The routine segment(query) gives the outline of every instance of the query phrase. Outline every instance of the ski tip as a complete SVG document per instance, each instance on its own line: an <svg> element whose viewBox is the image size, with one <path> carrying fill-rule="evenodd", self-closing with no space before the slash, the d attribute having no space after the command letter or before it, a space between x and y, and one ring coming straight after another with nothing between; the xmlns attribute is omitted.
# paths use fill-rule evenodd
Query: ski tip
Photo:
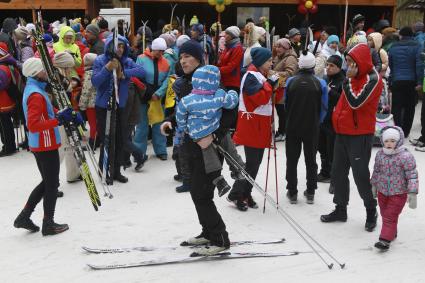
<svg viewBox="0 0 425 283"><path fill-rule="evenodd" d="M90 264L87 264L88 267L93 270L99 270L102 269L98 267L98 266Z"/></svg>
<svg viewBox="0 0 425 283"><path fill-rule="evenodd" d="M97 253L88 247L84 246L80 247L83 249L81 250L91 253Z"/></svg>
<svg viewBox="0 0 425 283"><path fill-rule="evenodd" d="M184 241L180 243L180 246L185 246L183 247L190 246L190 244L186 241Z"/></svg>

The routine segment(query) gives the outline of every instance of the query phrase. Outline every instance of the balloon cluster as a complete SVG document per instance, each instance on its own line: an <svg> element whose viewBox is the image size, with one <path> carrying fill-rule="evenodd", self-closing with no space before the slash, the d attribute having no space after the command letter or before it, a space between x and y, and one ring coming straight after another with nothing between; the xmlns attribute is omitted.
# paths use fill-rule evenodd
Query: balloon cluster
<svg viewBox="0 0 425 283"><path fill-rule="evenodd" d="M299 13L304 14L304 15L308 13L313 14L317 12L318 11L317 0L299 0L298 11Z"/></svg>
<svg viewBox="0 0 425 283"><path fill-rule="evenodd" d="M232 0L208 0L208 4L212 6L215 6L216 11L219 13L223 12L225 10L225 6L230 5L232 2Z"/></svg>

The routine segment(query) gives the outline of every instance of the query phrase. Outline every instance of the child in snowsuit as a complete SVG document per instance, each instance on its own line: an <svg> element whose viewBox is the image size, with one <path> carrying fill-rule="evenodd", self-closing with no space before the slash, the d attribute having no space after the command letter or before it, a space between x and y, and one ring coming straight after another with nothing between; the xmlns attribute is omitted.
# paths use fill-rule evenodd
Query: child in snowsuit
<svg viewBox="0 0 425 283"><path fill-rule="evenodd" d="M211 65L207 65L196 70L192 78L192 83L193 89L191 93L181 99L177 106L176 118L178 127L176 131L178 137L183 135L177 133L187 132L189 135L202 149L205 168L206 173L217 172L217 175L212 182L217 186L220 196L224 195L231 188L220 173L222 165L219 157L212 143L214 138L212 134L219 128L222 114L222 108L231 109L237 106L238 102L238 94L234 91L227 92L219 88L220 80L220 73L218 68ZM225 138L219 143L235 160L239 161L240 157L233 154L237 152L232 142L228 143Z"/></svg>
<svg viewBox="0 0 425 283"><path fill-rule="evenodd" d="M403 146L404 136L402 129L396 126L390 126L382 129L382 138L383 148L378 151L376 155L373 173L371 178L372 190L373 194L378 197L378 202L382 218L382 227L378 242L375 243L375 247L384 251L389 249L390 244L397 236L397 226L398 218L407 200L411 209L416 209L416 196L418 192L419 181L414 156Z"/></svg>

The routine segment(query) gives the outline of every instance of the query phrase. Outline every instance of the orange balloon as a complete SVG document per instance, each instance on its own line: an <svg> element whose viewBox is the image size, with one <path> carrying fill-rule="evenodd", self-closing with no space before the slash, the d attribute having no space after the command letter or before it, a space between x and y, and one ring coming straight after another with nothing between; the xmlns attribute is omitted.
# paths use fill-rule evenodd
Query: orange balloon
<svg viewBox="0 0 425 283"><path fill-rule="evenodd" d="M309 0L305 2L305 6L307 9L311 9L313 6L313 2Z"/></svg>

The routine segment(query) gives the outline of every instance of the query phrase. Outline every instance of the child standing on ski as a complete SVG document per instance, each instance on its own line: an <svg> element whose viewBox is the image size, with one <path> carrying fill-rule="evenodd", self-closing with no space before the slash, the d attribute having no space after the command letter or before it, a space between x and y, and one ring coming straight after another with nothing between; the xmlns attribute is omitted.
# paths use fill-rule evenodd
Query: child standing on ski
<svg viewBox="0 0 425 283"><path fill-rule="evenodd" d="M212 144L214 138L212 134L219 128L222 114L222 108L231 109L237 106L238 102L238 95L235 91L231 90L227 92L219 88L220 80L220 72L218 68L211 65L207 65L196 70L192 78L192 82L193 90L178 103L176 117L178 127L176 131L179 137L178 133L187 132L192 139L202 148L205 170L207 174L217 172L213 182L217 187L219 191L219 196L224 195L230 188L223 176L220 173L222 165L215 148ZM225 150L230 154L235 153L234 144L225 142ZM239 160L238 156L232 157L236 160ZM230 148L233 146L234 151Z"/></svg>
<svg viewBox="0 0 425 283"><path fill-rule="evenodd" d="M401 128L394 126L390 126L382 129L382 138L383 148L378 151L376 155L374 168L371 180L373 194L378 197L378 202L382 218L382 227L379 240L374 247L384 251L388 250L391 242L397 237L397 226L398 218L407 200L410 208L415 209L419 183L418 178L418 174L414 157L403 145L404 141L404 134Z"/></svg>

